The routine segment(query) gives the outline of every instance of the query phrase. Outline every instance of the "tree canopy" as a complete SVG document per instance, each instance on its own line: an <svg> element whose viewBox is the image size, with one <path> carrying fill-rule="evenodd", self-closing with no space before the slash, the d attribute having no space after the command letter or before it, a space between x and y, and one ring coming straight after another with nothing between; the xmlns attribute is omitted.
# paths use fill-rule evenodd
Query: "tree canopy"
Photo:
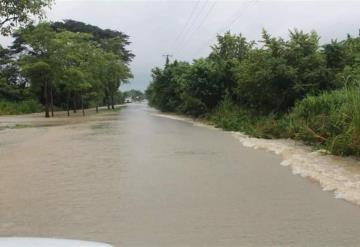
<svg viewBox="0 0 360 247"><path fill-rule="evenodd" d="M16 31L13 35L15 39L10 49L0 49L3 65L0 69L1 83L7 86L7 100L11 100L10 92L20 87L28 93L22 99L19 95L19 100L24 100L28 97L36 99L45 106L45 116L49 117L54 107L66 109L70 115L69 109L73 107L74 113L79 107L83 109L90 106L108 105L108 108L113 108L119 98L117 97L119 88L122 83L127 83L132 74L128 65L133 56L126 48L129 37L123 34L123 40L116 44L117 49L109 48L103 45L106 39L98 39L94 37L93 33L73 31L54 28L54 23L42 22L36 25L31 24ZM129 57L125 58L122 51L128 51ZM102 30L94 26L90 26L95 30ZM119 35L122 32L110 31ZM11 73L6 72L11 69Z"/></svg>
<svg viewBox="0 0 360 247"><path fill-rule="evenodd" d="M121 57L124 62L129 63L134 58L134 54L130 51L125 48L130 44L129 40L129 36L119 31L108 29L102 29L96 26L73 20L69 19L62 22L55 22L51 24L52 28L56 31L60 32L66 30L72 32L76 32L92 34L93 40L100 44L103 49L113 53Z"/></svg>
<svg viewBox="0 0 360 247"><path fill-rule="evenodd" d="M264 114L271 113L277 114L287 112L298 101L309 95L316 95L327 90L332 90L340 87L344 84L339 78L347 73L355 77L359 74L354 70L358 71L359 38L348 37L346 40L320 46L319 37L316 32L306 33L300 30L291 30L287 39L273 37L263 29L261 42L248 41L242 34L233 34L229 32L217 36L217 42L212 47L212 51L208 57L194 60L191 64L176 61L167 65L163 68L157 68L153 70L152 81L147 91L148 96L151 104L165 111L174 111L186 113L191 113L196 116L209 113L226 98L230 98L235 104Z"/></svg>
<svg viewBox="0 0 360 247"><path fill-rule="evenodd" d="M2 0L0 3L0 33L3 35L9 35L17 25L21 25L28 24L31 20L32 16L37 16L41 18L44 17L44 12L43 8L51 6L53 0Z"/></svg>

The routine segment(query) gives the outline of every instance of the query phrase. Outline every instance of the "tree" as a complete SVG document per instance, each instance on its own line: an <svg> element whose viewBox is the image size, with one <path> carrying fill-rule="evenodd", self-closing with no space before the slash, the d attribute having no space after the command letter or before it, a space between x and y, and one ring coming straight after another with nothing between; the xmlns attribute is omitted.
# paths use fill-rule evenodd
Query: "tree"
<svg viewBox="0 0 360 247"><path fill-rule="evenodd" d="M359 84L360 78L360 33L359 36L355 37L348 35L347 39L343 41L338 44L338 53L340 53L342 57L337 58L338 65L339 69L335 69L336 75L336 81L339 86L344 86L342 85L346 84L346 86Z"/></svg>
<svg viewBox="0 0 360 247"><path fill-rule="evenodd" d="M53 76L51 68L49 64L43 61L37 61L30 63L26 63L23 67L23 71L24 75L28 76L32 82L32 86L37 89L44 92L43 96L45 101L45 116L46 118L50 117L49 110L49 91L51 86L50 85L52 81L52 76Z"/></svg>
<svg viewBox="0 0 360 247"><path fill-rule="evenodd" d="M77 109L77 102L80 101L81 108L84 116L85 113L84 108L86 99L95 98L96 106L98 106L100 100L99 98L103 96L105 82L102 73L104 71L105 57L105 51L97 47L97 44L92 41L92 36L89 34L64 31L65 32L56 33L54 41L57 45L57 47L54 59L56 59L60 69L56 81L59 86L66 94L66 107L69 116L69 109L70 95L72 94L73 109L75 113Z"/></svg>
<svg viewBox="0 0 360 247"><path fill-rule="evenodd" d="M49 96L50 98L52 114L53 116L53 89L54 85L53 80L56 73L54 69L58 68L54 53L56 50L53 41L55 34L51 29L47 23L41 23L35 28L21 30L22 36L30 46L30 49L28 54L22 56L20 60L23 70L23 75L30 79L32 88L36 92L40 90L43 91L43 96L45 107L45 117L49 117Z"/></svg>
<svg viewBox="0 0 360 247"><path fill-rule="evenodd" d="M182 112L189 113L192 115L197 116L201 115L213 109L223 98L225 94L226 82L222 80L222 74L218 67L217 63L207 59L199 59L194 61L190 67L185 75L184 82L182 86L181 98L183 102L180 107Z"/></svg>
<svg viewBox="0 0 360 247"><path fill-rule="evenodd" d="M107 103L109 109L110 107L115 110L114 104L115 106L115 96L122 82L123 83L127 83L128 81L127 80L132 77L132 75L128 67L123 63L119 57L111 53L106 53L105 56L106 63L104 64L105 68L104 73L105 71L105 79L106 83L105 88L105 95L107 98Z"/></svg>
<svg viewBox="0 0 360 247"><path fill-rule="evenodd" d="M2 0L0 3L0 33L3 35L9 35L12 31L16 25L24 25L30 22L32 16L37 16L41 18L44 17L44 13L43 8L46 7L51 6L53 0Z"/></svg>
<svg viewBox="0 0 360 247"><path fill-rule="evenodd" d="M343 69L345 65L346 61L346 55L345 51L344 42L339 42L335 40L332 40L330 44L327 44L323 46L323 52L325 56L326 62L327 67L330 68L336 72L337 72Z"/></svg>
<svg viewBox="0 0 360 247"><path fill-rule="evenodd" d="M181 97L186 81L186 77L189 71L190 65L185 62L179 62L175 60L173 63L170 63L162 69L163 68L156 68L152 70L152 81L146 92L147 99L148 99L150 104L158 108L163 111L170 111L181 112L181 106L182 101Z"/></svg>
<svg viewBox="0 0 360 247"><path fill-rule="evenodd" d="M315 32L305 33L295 29L294 31L290 31L289 40L285 41L281 38L275 38L270 36L264 29L262 38L263 47L251 50L248 57L236 66L236 96L238 104L265 113L280 113L288 111L294 105L296 101L302 99L308 94L317 94L323 90L327 90L335 88L331 75L330 70L326 65L326 59L319 46L319 37Z"/></svg>
<svg viewBox="0 0 360 247"><path fill-rule="evenodd" d="M253 41L247 41L245 37L240 34L239 35L233 34L229 31L222 35L217 35L217 43L211 47L212 51L209 56L209 60L216 63L215 64L220 75L218 84L222 84L225 86L221 89L225 90L222 94L227 94L233 98L232 92L236 81L233 69L241 61L246 58L254 43Z"/></svg>
<svg viewBox="0 0 360 247"><path fill-rule="evenodd" d="M331 90L337 87L334 78L333 68L329 66L329 62L324 54L330 54L323 51L319 45L319 37L315 32L305 33L296 29L289 32L289 39L275 38L264 30L262 34L262 46L255 46L254 42L248 41L241 35L235 35L228 32L223 35L218 35L217 42L212 48L212 52L207 58L195 60L183 70L179 61L166 65L164 69L157 68L153 70L152 79L147 94L150 104L164 111L175 111L196 116L203 115L210 112L226 99L239 106L261 114L283 114L293 107L296 101L303 99L308 94L316 95L325 90ZM357 50L358 44L355 40L349 40L349 50ZM354 55L348 58L354 64L360 56Z"/></svg>
<svg viewBox="0 0 360 247"><path fill-rule="evenodd" d="M319 37L316 32L305 33L295 29L294 31L290 31L289 40L285 43L286 48L284 56L287 61L287 64L297 70L297 77L294 83L294 90L297 95L297 99L302 99L307 94L318 94L321 90L335 89L334 81L331 77L330 71L326 66L326 60L320 50L319 41Z"/></svg>
<svg viewBox="0 0 360 247"><path fill-rule="evenodd" d="M233 59L240 60L244 59L249 51L253 47L254 42L248 42L245 37L240 34L239 35L233 34L228 30L224 35L217 35L217 43L211 47L212 51L209 56L210 59L217 60L229 60Z"/></svg>
<svg viewBox="0 0 360 247"><path fill-rule="evenodd" d="M100 44L101 48L108 52L110 52L118 56L121 60L127 64L131 62L134 57L134 54L124 47L128 46L130 44L129 40L129 36L121 32L113 30L107 29L102 29L96 26L91 25L81 22L73 20L65 20L62 22L57 22L50 24L55 31L60 32L64 31L64 30L72 32L77 32L91 34L93 38L93 40Z"/></svg>
<svg viewBox="0 0 360 247"><path fill-rule="evenodd" d="M122 97L119 92L119 86L123 83L127 83L132 76L128 63L133 56L125 47L128 37L120 32L109 30L103 30L97 27L73 21L69 27L82 29L82 32L72 31L62 28L55 27L53 23L42 22L37 25L31 24L16 31L13 35L15 39L11 48L7 49L0 48L0 94L11 100L17 100L17 97L23 98L22 94L32 92L37 100L45 105L46 111L45 116L49 117L49 110L53 113L54 105L68 111L68 116L71 102L75 113L80 105L84 115L86 107L98 106L105 102L113 108L116 102L121 101ZM125 57L123 51L129 52ZM38 110L39 105L35 104ZM91 33L87 33L88 28Z"/></svg>
<svg viewBox="0 0 360 247"><path fill-rule="evenodd" d="M5 100L14 101L18 101L28 99L30 96L29 91L26 86L26 81L21 78L19 74L19 67L17 63L16 58L12 56L10 49L5 49L0 46L0 99Z"/></svg>
<svg viewBox="0 0 360 247"><path fill-rule="evenodd" d="M272 56L272 52L266 49L256 49L250 53L249 57L241 62L235 69L235 73L237 82L234 90L236 97L236 103L246 108L255 110L255 111L264 113L275 112L273 113L285 111L294 104L295 98L293 88L296 76L296 71L291 66L287 65L286 60L282 57L278 57Z"/></svg>

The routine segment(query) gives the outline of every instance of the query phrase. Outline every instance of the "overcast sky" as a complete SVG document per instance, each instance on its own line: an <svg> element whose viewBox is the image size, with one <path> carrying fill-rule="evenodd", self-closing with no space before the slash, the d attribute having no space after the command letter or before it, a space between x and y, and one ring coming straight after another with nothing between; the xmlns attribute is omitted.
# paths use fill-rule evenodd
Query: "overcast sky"
<svg viewBox="0 0 360 247"><path fill-rule="evenodd" d="M360 1L271 1L263 0L241 1L206 0L182 1L164 0L160 1L112 0L56 0L56 3L48 13L48 19L54 21L66 19L73 19L106 28L118 30L128 34L132 43L129 47L136 56L131 65L134 77L129 86L122 86L123 90L131 88L144 90L149 82L151 69L156 66L163 66L165 59L162 54L172 54L173 58L190 61L195 58L207 55L210 51L209 47L215 40L216 34L229 30L236 33L241 33L252 40L259 40L262 28L268 30L272 35L286 37L289 29L298 28L307 31L316 30L321 37L321 42L327 42L332 39L343 39L349 33L357 36L360 25ZM0 37L1 44L7 44L10 40Z"/></svg>

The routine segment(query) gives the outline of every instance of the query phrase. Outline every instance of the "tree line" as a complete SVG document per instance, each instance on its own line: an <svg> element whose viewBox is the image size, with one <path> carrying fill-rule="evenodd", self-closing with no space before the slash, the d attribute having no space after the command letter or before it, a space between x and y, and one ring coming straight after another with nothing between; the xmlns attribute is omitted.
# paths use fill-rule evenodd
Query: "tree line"
<svg viewBox="0 0 360 247"><path fill-rule="evenodd" d="M126 99L130 99L133 102L140 102L144 100L145 100L145 95L142 91L134 89L130 89L132 90L126 91L123 93L123 97L126 101Z"/></svg>
<svg viewBox="0 0 360 247"><path fill-rule="evenodd" d="M36 25L31 24L16 30L13 35L14 41L8 49L2 48L0 53L1 59L0 81L1 85L0 97L8 101L18 101L34 99L44 105L46 118L54 114L54 108L61 109L66 109L69 116L71 107L75 113L79 107L84 112L85 107L104 105L114 108L119 91L120 83L126 83L132 76L128 65L134 56L126 47L129 43L128 36L120 32L101 28L72 20L66 20L62 22L42 22Z"/></svg>
<svg viewBox="0 0 360 247"><path fill-rule="evenodd" d="M176 60L162 67L152 69L152 80L146 92L149 104L165 112L174 112L207 119L220 127L231 130L240 130L252 135L268 138L278 137L299 139L316 146L323 147L336 154L349 155L360 155L360 93L359 88L360 66L360 37L349 36L341 41L334 40L327 44L320 46L318 33L314 32L307 33L296 29L290 32L286 39L271 36L267 31L263 30L261 40L257 42L246 39L243 35L228 32L217 36L217 42L211 48L211 53L205 58L196 59L191 63Z"/></svg>

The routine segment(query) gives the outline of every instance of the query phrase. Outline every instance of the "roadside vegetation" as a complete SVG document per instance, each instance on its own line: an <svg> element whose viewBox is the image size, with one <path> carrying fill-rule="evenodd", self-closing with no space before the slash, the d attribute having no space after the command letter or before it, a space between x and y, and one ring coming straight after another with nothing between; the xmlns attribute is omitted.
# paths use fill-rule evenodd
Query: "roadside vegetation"
<svg viewBox="0 0 360 247"><path fill-rule="evenodd" d="M267 32L263 30L261 42L248 41L245 37L228 32L217 37L217 41L208 57L195 60L191 63L176 61L166 64L164 68L155 68L152 72L152 80L146 92L149 104L165 112L174 112L208 120L217 126L228 130L241 131L256 137L271 138L289 138L300 140L338 155L360 155L360 37L348 36L345 40L332 42L324 45L319 45L319 37L316 32L306 33L299 30L292 30L287 39L273 37Z"/></svg>
<svg viewBox="0 0 360 247"><path fill-rule="evenodd" d="M142 91L133 89L132 89L128 91L125 91L123 94L124 99L129 99L133 102L140 102L144 100L145 100L145 95Z"/></svg>
<svg viewBox="0 0 360 247"><path fill-rule="evenodd" d="M52 0L24 1L16 1L11 0L0 3L0 32L4 35L11 35L14 39L12 45L6 48L0 46L0 115L38 112L44 110L46 117L54 116L54 110L67 110L68 114L81 110L85 115L85 108L107 105L108 109L113 108L117 104L123 102L123 95L119 90L120 85L127 82L132 76L129 64L135 56L126 48L130 44L128 35L118 31L105 29L72 20L66 20L62 22L50 22L42 21L35 25L31 21L31 16L36 14L39 18L44 16L43 8L52 4ZM15 29L17 25L21 26Z"/></svg>

